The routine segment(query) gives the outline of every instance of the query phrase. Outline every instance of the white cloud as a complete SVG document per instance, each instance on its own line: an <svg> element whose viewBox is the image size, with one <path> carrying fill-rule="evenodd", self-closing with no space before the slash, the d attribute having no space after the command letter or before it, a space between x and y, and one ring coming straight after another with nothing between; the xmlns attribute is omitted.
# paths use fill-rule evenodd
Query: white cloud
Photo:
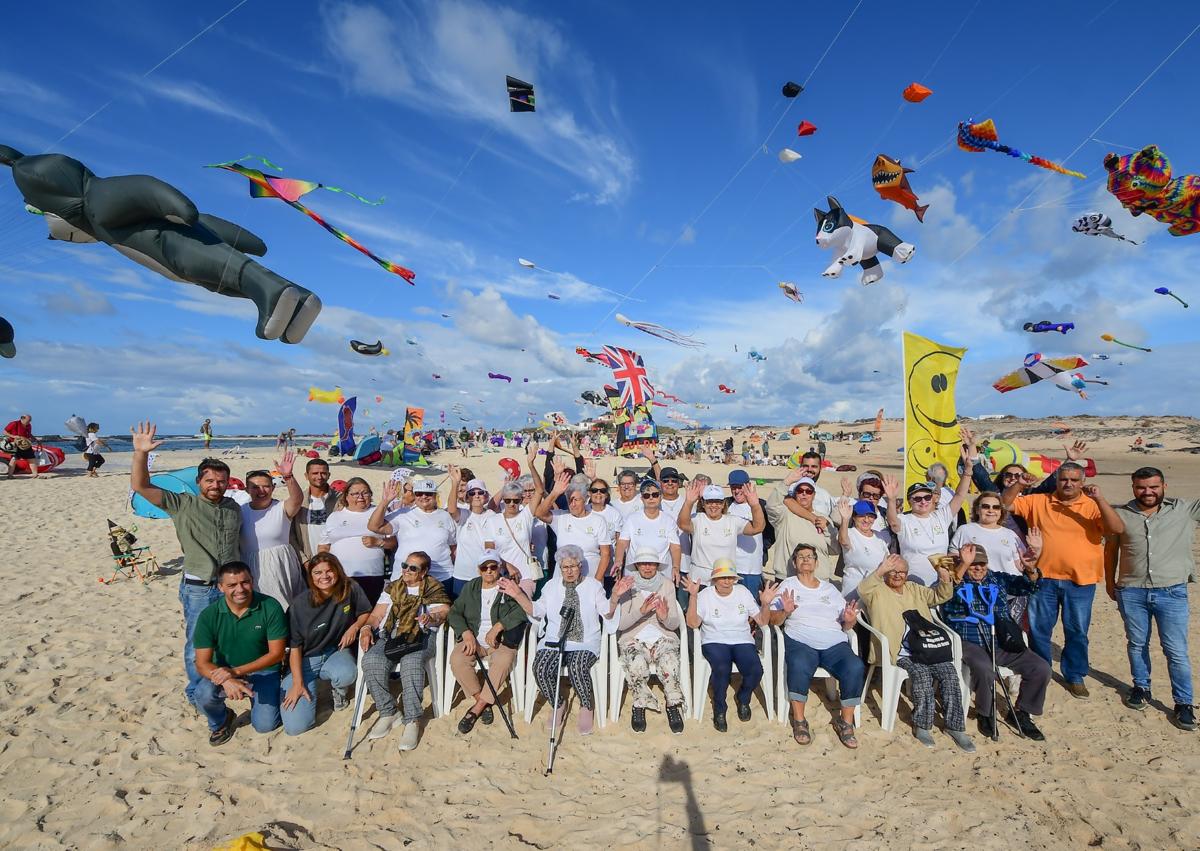
<svg viewBox="0 0 1200 851"><path fill-rule="evenodd" d="M128 81L140 86L143 90L157 97L267 132L278 140L283 139L283 135L267 117L259 111L244 104L232 101L202 84L192 81L174 81L160 77L148 78L135 78L129 77Z"/></svg>
<svg viewBox="0 0 1200 851"><path fill-rule="evenodd" d="M86 316L110 315L116 312L109 298L102 292L87 285L80 281L74 281L69 286L70 293L61 291L41 294L40 298L44 309L56 314Z"/></svg>
<svg viewBox="0 0 1200 851"><path fill-rule="evenodd" d="M554 23L527 12L470 0L448 0L412 8L354 3L327 6L323 14L328 49L347 70L349 87L361 93L392 100L417 110L454 115L491 125L496 131L519 138L531 152L584 182L589 199L601 204L619 202L627 195L635 174L635 163L626 143L615 135L616 116L582 123L570 109L570 102L593 100L599 98L592 76L596 73ZM534 83L541 112L510 115L503 82L507 74Z"/></svg>

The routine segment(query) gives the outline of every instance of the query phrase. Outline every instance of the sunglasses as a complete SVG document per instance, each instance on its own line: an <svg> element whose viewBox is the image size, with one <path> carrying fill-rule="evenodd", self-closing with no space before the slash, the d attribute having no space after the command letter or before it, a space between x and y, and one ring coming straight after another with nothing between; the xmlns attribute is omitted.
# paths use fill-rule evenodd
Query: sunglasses
<svg viewBox="0 0 1200 851"><path fill-rule="evenodd" d="M432 498L436 496L436 494L427 492L416 492L414 496L421 497L427 497Z"/></svg>
<svg viewBox="0 0 1200 851"><path fill-rule="evenodd" d="M877 500L882 497L882 493L868 492L864 491L859 493L860 499L871 500Z"/></svg>
<svg viewBox="0 0 1200 851"><path fill-rule="evenodd" d="M796 491L797 494L808 495L815 495L815 490L810 488L798 488Z"/></svg>
<svg viewBox="0 0 1200 851"><path fill-rule="evenodd" d="M662 478L661 480L663 484L669 483L677 485L681 483L681 479L671 478L672 477Z"/></svg>
<svg viewBox="0 0 1200 851"><path fill-rule="evenodd" d="M608 494L609 490L606 488L590 488L588 493L597 494Z"/></svg>
<svg viewBox="0 0 1200 851"><path fill-rule="evenodd" d="M423 566L409 563L404 563L401 570L411 572L419 572L423 570Z"/></svg>
<svg viewBox="0 0 1200 851"><path fill-rule="evenodd" d="M662 494L659 492L648 492L640 494L643 499L648 499L661 498Z"/></svg>
<svg viewBox="0 0 1200 851"><path fill-rule="evenodd" d="M467 492L467 496L486 496L486 491L475 489L477 490L471 490Z"/></svg>
<svg viewBox="0 0 1200 851"><path fill-rule="evenodd" d="M1008 472L1004 472L1002 475L1003 478L1010 479L1020 478L1021 473L1016 471L1012 471Z"/></svg>
<svg viewBox="0 0 1200 851"><path fill-rule="evenodd" d="M505 498L501 500L505 504L512 505L516 505L521 503L523 501L519 498Z"/></svg>
<svg viewBox="0 0 1200 851"><path fill-rule="evenodd" d="M981 511L997 511L1001 510L1001 504L980 504L979 507Z"/></svg>
<svg viewBox="0 0 1200 851"><path fill-rule="evenodd" d="M482 572L500 571L500 566L494 562L490 562L479 566L479 570Z"/></svg>
<svg viewBox="0 0 1200 851"><path fill-rule="evenodd" d="M917 496L910 497L910 502L915 504L919 503L923 503L932 501L932 495L919 495Z"/></svg>

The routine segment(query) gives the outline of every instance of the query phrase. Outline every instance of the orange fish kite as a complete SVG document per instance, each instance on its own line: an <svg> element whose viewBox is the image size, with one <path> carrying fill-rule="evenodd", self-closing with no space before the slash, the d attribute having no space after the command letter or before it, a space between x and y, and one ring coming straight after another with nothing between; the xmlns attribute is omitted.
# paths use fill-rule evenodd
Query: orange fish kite
<svg viewBox="0 0 1200 851"><path fill-rule="evenodd" d="M919 221L923 222L923 217L929 205L918 205L919 200L909 185L907 175L915 170L902 167L898 161L881 154L876 157L872 170L872 185L882 198L893 201L914 212Z"/></svg>

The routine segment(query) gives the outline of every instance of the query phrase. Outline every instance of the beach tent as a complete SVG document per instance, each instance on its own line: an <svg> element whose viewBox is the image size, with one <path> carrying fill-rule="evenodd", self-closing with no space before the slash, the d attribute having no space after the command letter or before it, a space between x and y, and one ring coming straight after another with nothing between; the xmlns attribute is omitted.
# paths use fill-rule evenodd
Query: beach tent
<svg viewBox="0 0 1200 851"><path fill-rule="evenodd" d="M176 493L187 493L195 495L200 495L196 482L198 467L192 467L175 471L165 472L152 475L150 479L150 484L165 491ZM169 516L160 508L154 505L138 494L131 494L130 507L135 515L153 519L165 519Z"/></svg>

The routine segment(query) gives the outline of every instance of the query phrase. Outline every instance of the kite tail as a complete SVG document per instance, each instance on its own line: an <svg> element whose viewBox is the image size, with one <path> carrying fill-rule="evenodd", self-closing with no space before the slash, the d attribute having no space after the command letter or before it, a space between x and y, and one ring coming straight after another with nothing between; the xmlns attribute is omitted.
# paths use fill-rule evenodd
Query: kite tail
<svg viewBox="0 0 1200 851"><path fill-rule="evenodd" d="M282 172L283 168L263 157L249 154L240 158L222 163L213 164L206 167L213 167L218 168L231 166L249 160L256 161L276 171Z"/></svg>
<svg viewBox="0 0 1200 851"><path fill-rule="evenodd" d="M351 236L327 223L316 213L299 202L286 202L296 209L302 212L320 225L333 235L370 258L387 271L399 276L415 286L415 272L378 256L373 253Z"/></svg>
<svg viewBox="0 0 1200 851"><path fill-rule="evenodd" d="M329 191L347 195L367 205L376 206L383 204L386 199L381 196L378 200L373 201L357 194L341 188L323 184L319 184L319 188Z"/></svg>

